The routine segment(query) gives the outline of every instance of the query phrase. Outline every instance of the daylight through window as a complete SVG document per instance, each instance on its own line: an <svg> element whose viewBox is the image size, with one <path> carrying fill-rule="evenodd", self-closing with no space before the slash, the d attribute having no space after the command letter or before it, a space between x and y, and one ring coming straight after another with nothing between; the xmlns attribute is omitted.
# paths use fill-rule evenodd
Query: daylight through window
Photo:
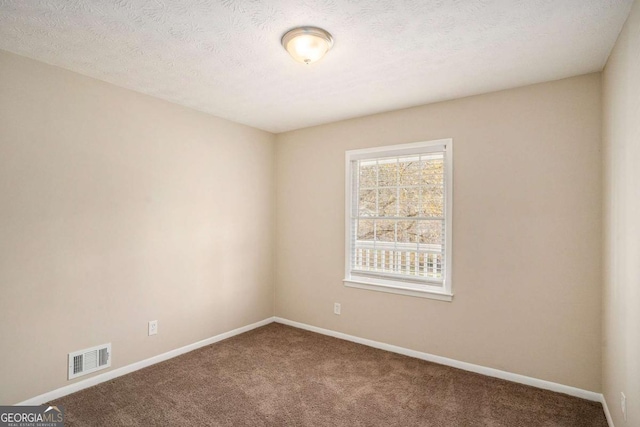
<svg viewBox="0 0 640 427"><path fill-rule="evenodd" d="M450 140L446 140L347 152L347 162L349 187L348 192L347 281L365 285L450 295L450 254L450 199L451 153L452 144Z"/></svg>

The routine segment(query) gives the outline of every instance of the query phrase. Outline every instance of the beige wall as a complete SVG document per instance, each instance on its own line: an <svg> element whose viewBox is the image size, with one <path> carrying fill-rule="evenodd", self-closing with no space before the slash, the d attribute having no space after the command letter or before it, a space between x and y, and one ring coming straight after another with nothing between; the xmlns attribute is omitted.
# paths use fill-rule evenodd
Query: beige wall
<svg viewBox="0 0 640 427"><path fill-rule="evenodd" d="M271 316L274 312L273 257L276 253L275 312L278 316L383 342L594 391L601 391L601 222L602 178L600 74L590 75L324 125L276 136L239 125L8 53L0 52L0 332L2 343L0 370L0 403L14 403L66 385L66 353L110 341L113 345L113 369ZM455 140L454 177L454 301L450 303L344 287L344 150L450 137ZM639 134L627 108L638 97L630 66L629 24L606 71L608 158L607 163L608 227L627 227L622 232L635 230L629 153ZM639 319L627 301L637 301L637 265L630 262L637 241L609 239L608 260L618 268L607 269L606 339L605 387L613 403L635 365L624 360L638 356L638 347L624 347ZM147 320L159 319L160 335L147 337ZM332 314L333 302L342 302L342 316ZM627 161L626 173L608 165ZM638 6L635 10L635 48L637 53ZM613 205L614 197L628 200L622 208ZM637 400L637 391L628 386L627 394ZM625 254L622 268L617 253Z"/></svg>
<svg viewBox="0 0 640 427"><path fill-rule="evenodd" d="M66 377L66 353L107 342L113 344L113 367L116 368L273 316L272 253L274 210L274 135L239 125L8 53L0 54L0 403L9 405L68 384ZM147 321L159 319L159 335L147 337Z"/></svg>
<svg viewBox="0 0 640 427"><path fill-rule="evenodd" d="M277 224L276 315L292 320L429 353L594 391L601 390L601 189L602 183L600 74L590 75L340 122L277 135L276 151ZM454 141L453 303L344 287L342 283L344 264L344 150L451 137ZM333 302L342 303L342 315L333 315Z"/></svg>
<svg viewBox="0 0 640 427"><path fill-rule="evenodd" d="M640 1L636 0L631 13L605 68L603 80L604 96L604 111L603 131L605 151L604 173L605 211L605 263L603 305L604 309L603 324L604 343L603 360L603 390L610 411L616 426L640 426ZM628 418L625 424L620 403L621 392L626 394Z"/></svg>

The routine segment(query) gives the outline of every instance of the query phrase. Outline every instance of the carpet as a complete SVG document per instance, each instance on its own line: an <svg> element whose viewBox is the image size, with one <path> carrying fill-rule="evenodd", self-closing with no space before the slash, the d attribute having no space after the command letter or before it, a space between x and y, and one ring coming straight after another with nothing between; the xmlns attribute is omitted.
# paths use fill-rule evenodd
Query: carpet
<svg viewBox="0 0 640 427"><path fill-rule="evenodd" d="M434 426L549 427L554 426L607 427L602 406L598 403L477 374L388 352L279 324L273 323L265 326L64 397L49 404L65 406L65 426Z"/></svg>

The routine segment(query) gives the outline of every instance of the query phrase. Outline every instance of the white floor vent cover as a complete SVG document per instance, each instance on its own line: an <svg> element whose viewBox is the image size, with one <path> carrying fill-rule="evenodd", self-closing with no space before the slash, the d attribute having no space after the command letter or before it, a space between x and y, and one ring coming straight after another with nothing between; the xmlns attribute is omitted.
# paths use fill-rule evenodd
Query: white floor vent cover
<svg viewBox="0 0 640 427"><path fill-rule="evenodd" d="M111 343L106 344L74 352L68 354L68 379L70 380L80 376L88 374L111 366Z"/></svg>

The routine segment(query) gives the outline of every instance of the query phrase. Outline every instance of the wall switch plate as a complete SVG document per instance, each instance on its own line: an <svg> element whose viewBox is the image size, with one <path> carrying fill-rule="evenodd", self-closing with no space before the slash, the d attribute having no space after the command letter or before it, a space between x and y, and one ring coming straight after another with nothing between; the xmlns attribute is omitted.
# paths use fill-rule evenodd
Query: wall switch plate
<svg viewBox="0 0 640 427"><path fill-rule="evenodd" d="M158 333L158 321L156 320L152 320L154 321L149 321L148 328L148 336L155 335Z"/></svg>
<svg viewBox="0 0 640 427"><path fill-rule="evenodd" d="M339 315L341 314L341 304L339 303L334 303L334 314Z"/></svg>
<svg viewBox="0 0 640 427"><path fill-rule="evenodd" d="M621 392L621 408L624 420L626 421L627 419L626 402L626 398L625 394Z"/></svg>

